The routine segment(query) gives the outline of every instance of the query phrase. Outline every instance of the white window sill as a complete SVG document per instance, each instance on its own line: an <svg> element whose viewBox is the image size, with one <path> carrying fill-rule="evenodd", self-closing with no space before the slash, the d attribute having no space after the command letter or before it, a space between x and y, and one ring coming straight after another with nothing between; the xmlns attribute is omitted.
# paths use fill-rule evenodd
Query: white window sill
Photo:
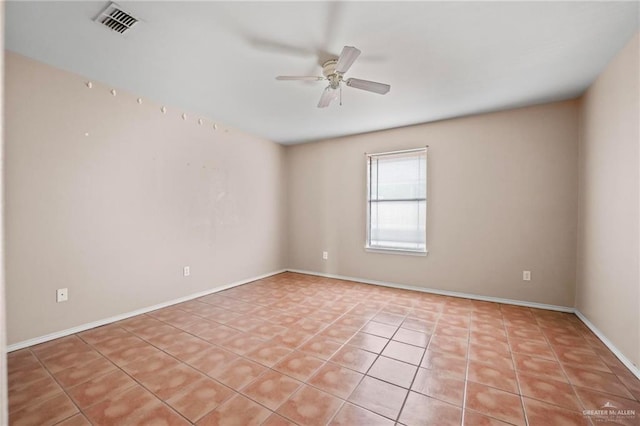
<svg viewBox="0 0 640 426"><path fill-rule="evenodd" d="M428 251L418 251L403 249L379 248L365 246L365 251L367 252L383 254L407 255L412 256L426 256L428 253Z"/></svg>

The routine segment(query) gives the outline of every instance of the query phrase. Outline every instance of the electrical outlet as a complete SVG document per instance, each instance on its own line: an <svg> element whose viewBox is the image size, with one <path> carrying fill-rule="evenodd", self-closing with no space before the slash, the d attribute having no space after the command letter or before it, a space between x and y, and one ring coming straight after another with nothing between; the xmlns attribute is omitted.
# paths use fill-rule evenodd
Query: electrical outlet
<svg viewBox="0 0 640 426"><path fill-rule="evenodd" d="M185 266L183 269L183 273L184 277L186 277L190 275L190 268L189 266Z"/></svg>
<svg viewBox="0 0 640 426"><path fill-rule="evenodd" d="M523 281L531 281L531 271L523 271L523 275L522 277Z"/></svg>
<svg viewBox="0 0 640 426"><path fill-rule="evenodd" d="M58 303L67 301L68 299L68 290L67 288L63 288L61 289L57 289L57 294L56 299Z"/></svg>
<svg viewBox="0 0 640 426"><path fill-rule="evenodd" d="M322 256L323 260L328 260L328 253L327 251L323 251L323 252Z"/></svg>

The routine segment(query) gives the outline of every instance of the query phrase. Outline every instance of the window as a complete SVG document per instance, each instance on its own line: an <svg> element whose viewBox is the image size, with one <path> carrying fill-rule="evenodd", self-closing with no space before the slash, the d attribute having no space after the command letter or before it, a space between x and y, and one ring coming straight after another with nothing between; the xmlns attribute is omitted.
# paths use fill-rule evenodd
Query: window
<svg viewBox="0 0 640 426"><path fill-rule="evenodd" d="M387 250L405 252L426 253L426 166L427 148L367 155L367 236L366 249Z"/></svg>

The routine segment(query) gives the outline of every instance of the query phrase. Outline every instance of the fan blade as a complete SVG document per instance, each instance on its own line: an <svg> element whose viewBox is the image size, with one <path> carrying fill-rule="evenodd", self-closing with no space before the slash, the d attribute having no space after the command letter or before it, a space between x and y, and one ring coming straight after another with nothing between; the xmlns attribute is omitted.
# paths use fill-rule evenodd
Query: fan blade
<svg viewBox="0 0 640 426"><path fill-rule="evenodd" d="M278 76L277 75L276 80L288 81L290 80L307 81L320 81L325 79L324 77L314 76Z"/></svg>
<svg viewBox="0 0 640 426"><path fill-rule="evenodd" d="M354 62L357 59L361 52L360 50L354 47L350 46L344 46L336 65L335 71L343 74L347 72Z"/></svg>
<svg viewBox="0 0 640 426"><path fill-rule="evenodd" d="M371 81L358 79L354 78L350 78L346 80L347 86L380 94L386 94L390 89L390 85Z"/></svg>
<svg viewBox="0 0 640 426"><path fill-rule="evenodd" d="M337 95L337 90L333 89L332 90L330 86L327 86L324 90L317 106L319 108L323 108L328 107L332 100L336 99Z"/></svg>

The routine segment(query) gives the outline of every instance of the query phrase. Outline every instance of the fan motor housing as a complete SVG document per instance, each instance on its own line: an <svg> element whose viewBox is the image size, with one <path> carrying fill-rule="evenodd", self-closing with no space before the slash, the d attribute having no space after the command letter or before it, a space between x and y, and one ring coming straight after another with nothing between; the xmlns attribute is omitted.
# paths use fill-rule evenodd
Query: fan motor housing
<svg viewBox="0 0 640 426"><path fill-rule="evenodd" d="M342 81L342 75L335 70L337 62L337 60L329 60L323 64L323 74L329 82L332 89L337 89Z"/></svg>
<svg viewBox="0 0 640 426"><path fill-rule="evenodd" d="M335 69L337 64L337 60L333 59L335 60L330 60L324 63L323 66L323 75L327 78L328 78L336 73Z"/></svg>

